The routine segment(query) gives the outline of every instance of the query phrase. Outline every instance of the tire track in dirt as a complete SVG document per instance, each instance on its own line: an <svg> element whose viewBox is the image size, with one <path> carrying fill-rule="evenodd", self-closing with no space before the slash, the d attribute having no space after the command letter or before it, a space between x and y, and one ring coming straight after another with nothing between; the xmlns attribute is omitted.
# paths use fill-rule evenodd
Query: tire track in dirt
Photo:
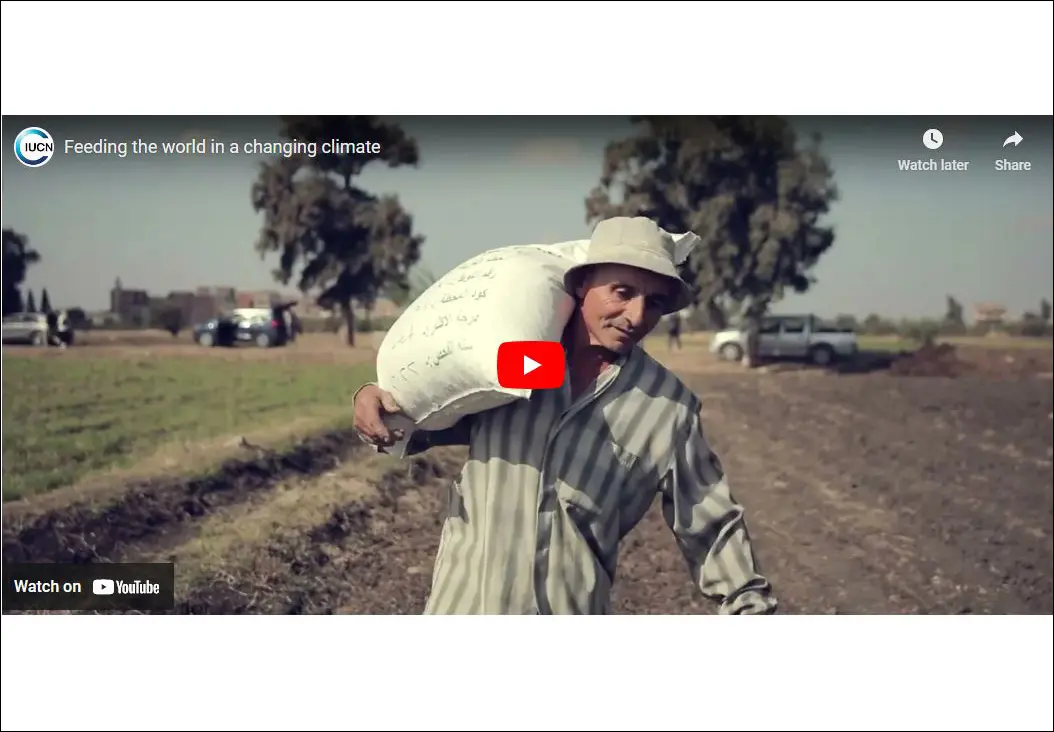
<svg viewBox="0 0 1054 732"><path fill-rule="evenodd" d="M241 502L254 493L265 491L291 476L316 476L359 454L365 454L365 449L352 430L345 429L312 436L281 452L269 451L253 459L229 461L209 475L191 480L172 478L131 482L113 501L99 505L86 500L48 511L24 521L5 513L3 531L3 562L60 562L83 563L114 560L121 553L136 553L140 545L162 541L166 536L184 529L219 508Z"/></svg>

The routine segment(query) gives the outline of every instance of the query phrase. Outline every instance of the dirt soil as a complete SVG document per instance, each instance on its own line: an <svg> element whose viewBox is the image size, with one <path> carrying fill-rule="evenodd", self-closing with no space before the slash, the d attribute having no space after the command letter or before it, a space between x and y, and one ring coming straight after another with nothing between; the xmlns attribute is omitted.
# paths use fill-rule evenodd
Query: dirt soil
<svg viewBox="0 0 1054 732"><path fill-rule="evenodd" d="M890 371L893 375L912 376L934 376L951 378L972 374L990 377L1015 379L1035 375L1051 375L1053 358L1051 350L1029 349L1002 349L978 347L957 347L949 344L925 345L911 354L905 354L891 362Z"/></svg>
<svg viewBox="0 0 1054 732"><path fill-rule="evenodd" d="M257 457L229 461L213 474L193 480L159 479L130 482L117 499L101 504L87 500L71 504L63 509L37 513L31 500L19 506L4 507L3 562L56 562L83 563L112 560L123 551L134 557L137 543L158 541L168 533L223 506L244 501L250 493L272 488L275 483L292 474L313 476L333 468L341 459L362 450L353 432L344 429L309 438L282 453L256 448Z"/></svg>
<svg viewBox="0 0 1054 732"><path fill-rule="evenodd" d="M988 379L979 368L953 378L882 373L838 376L809 373L699 373L685 377L705 400L704 421L746 512L764 571L773 579L786 613L1051 613L1054 504L1052 496L1052 389L1048 379ZM4 511L4 561L173 559L177 563L178 613L418 613L423 610L439 536L442 489L461 467L462 450L437 450L415 460L378 467L346 433L307 443L282 459L269 456L243 462L210 481L133 484L117 504L72 506L26 517ZM625 542L616 584L617 613L712 613L715 608L697 593L656 506Z"/></svg>

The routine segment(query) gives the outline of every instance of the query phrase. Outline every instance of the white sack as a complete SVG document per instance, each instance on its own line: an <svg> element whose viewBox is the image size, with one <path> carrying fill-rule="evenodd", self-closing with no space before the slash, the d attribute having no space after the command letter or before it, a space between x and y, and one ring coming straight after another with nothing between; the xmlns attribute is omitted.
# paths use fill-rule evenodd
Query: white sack
<svg viewBox="0 0 1054 732"><path fill-rule="evenodd" d="M588 240L558 244L514 246L491 250L470 259L441 277L410 305L386 333L377 355L378 385L392 394L408 419L390 419L385 422L410 434L413 429L438 430L455 425L462 417L496 408L531 395L529 390L504 389L498 383L496 361L498 346L505 341L534 340L559 341L575 305L562 285L565 271L584 258Z"/></svg>
<svg viewBox="0 0 1054 732"><path fill-rule="evenodd" d="M406 437L390 451L401 458L410 435L416 430L441 430L452 426L465 416L487 411L530 396L530 390L505 389L498 384L496 356L499 345L505 341L559 340L574 308L574 298L564 290L563 276L570 267L585 260L590 240L575 240L557 244L513 246L493 249L473 257L441 277L404 311L385 335L377 355L378 385L392 394L405 415L385 419L390 429L402 429ZM694 233L674 234L677 262L683 261L700 239Z"/></svg>

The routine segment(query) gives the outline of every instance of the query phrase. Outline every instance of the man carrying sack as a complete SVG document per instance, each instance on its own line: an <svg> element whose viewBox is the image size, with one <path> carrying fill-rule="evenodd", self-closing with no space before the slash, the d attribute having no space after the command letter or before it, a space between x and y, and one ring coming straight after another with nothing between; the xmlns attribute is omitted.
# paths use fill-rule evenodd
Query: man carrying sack
<svg viewBox="0 0 1054 732"><path fill-rule="evenodd" d="M413 433L407 455L440 445L468 445L470 457L452 486L425 614L609 614L619 542L643 519L658 491L664 516L686 561L694 585L725 614L772 614L778 609L771 585L758 568L741 507L732 496L720 462L705 437L700 416L701 401L679 379L637 345L666 316L690 304L689 288L678 276L673 238L649 219L621 217L604 220L594 229L585 262L568 269L564 285L578 303L563 335L568 375L562 388L534 391L530 398L467 417L446 431ZM382 450L402 437L384 427L383 416L400 411L391 395L372 384L362 387L354 398L356 427L363 440Z"/></svg>

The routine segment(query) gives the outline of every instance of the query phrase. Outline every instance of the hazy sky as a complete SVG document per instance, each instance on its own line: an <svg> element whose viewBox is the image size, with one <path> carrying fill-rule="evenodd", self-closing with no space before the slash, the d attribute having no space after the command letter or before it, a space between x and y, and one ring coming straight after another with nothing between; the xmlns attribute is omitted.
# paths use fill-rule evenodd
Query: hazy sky
<svg viewBox="0 0 1054 732"><path fill-rule="evenodd" d="M942 314L946 292L968 305L980 300L1002 302L1014 315L1054 296L1052 146L1051 117L1039 118L833 118L793 120L801 129L822 131L841 196L829 220L836 226L837 241L815 270L819 282L808 294L788 297L779 311L899 315ZM28 285L37 293L46 286L55 305L105 308L114 278L157 294L204 285L229 285L246 289L272 287L271 266L252 250L260 224L250 205L249 192L260 156L80 156L61 153L65 140L168 141L206 135L221 141L276 140L277 121L272 118L4 118L3 225L27 234L44 259L29 272ZM503 245L588 238L583 201L599 176L604 145L630 129L624 118L419 118L399 120L420 145L421 165L416 169L368 171L361 184L375 192L396 191L426 238L423 264L439 274L481 250ZM27 126L43 126L57 141L57 156L41 169L24 168L13 155L14 137ZM901 172L898 158L967 159L967 172ZM944 132L944 147L934 152L922 147L922 133L932 126ZM1031 161L1029 172L996 172L993 162L999 158ZM1002 149L1002 142L1016 130L1024 137L1019 147Z"/></svg>

